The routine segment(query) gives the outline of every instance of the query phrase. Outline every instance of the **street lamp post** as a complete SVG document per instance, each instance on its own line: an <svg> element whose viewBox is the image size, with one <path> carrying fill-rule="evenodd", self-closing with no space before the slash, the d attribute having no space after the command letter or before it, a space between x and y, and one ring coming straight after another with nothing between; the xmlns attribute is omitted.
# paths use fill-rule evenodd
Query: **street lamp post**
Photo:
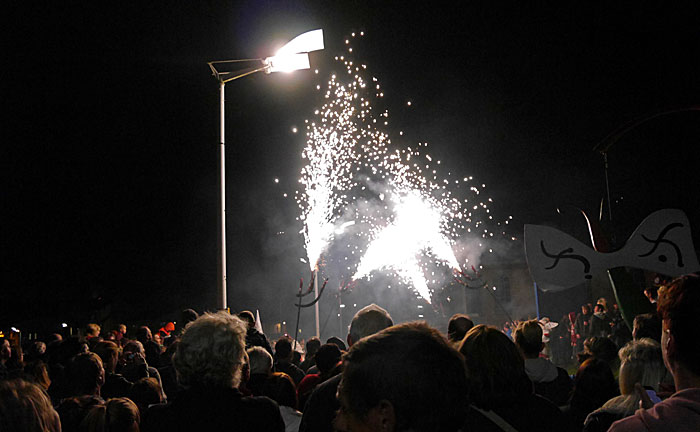
<svg viewBox="0 0 700 432"><path fill-rule="evenodd" d="M211 71L219 83L220 95L220 221L220 261L218 283L218 292L217 307L222 310L227 309L226 261L226 223L225 184L225 83L262 71L266 73L279 72L289 72L297 70L310 68L308 52L324 49L322 29L318 29L301 34L283 46L274 56L268 58L215 61L208 62ZM244 70L226 71L221 68L239 63L257 64L258 65Z"/></svg>

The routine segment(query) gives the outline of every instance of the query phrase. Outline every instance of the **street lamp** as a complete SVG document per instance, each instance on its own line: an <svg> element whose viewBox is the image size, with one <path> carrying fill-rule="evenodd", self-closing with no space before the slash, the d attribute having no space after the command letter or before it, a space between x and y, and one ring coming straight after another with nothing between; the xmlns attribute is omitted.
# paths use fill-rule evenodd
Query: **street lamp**
<svg viewBox="0 0 700 432"><path fill-rule="evenodd" d="M227 309L226 260L225 177L225 83L262 71L266 73L279 72L289 72L297 70L310 68L308 52L320 50L324 48L322 29L318 29L301 34L287 43L272 57L252 59L214 61L208 62L211 71L219 83L220 93L220 210L220 268L218 282L219 293L218 304L219 309ZM231 71L222 71L216 68L233 63L258 63L258 65L247 69Z"/></svg>

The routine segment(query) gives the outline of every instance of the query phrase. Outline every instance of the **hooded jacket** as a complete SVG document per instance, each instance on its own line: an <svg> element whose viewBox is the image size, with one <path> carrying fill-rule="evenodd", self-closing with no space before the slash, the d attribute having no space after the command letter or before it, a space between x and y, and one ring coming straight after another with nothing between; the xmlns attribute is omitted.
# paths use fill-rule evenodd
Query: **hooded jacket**
<svg viewBox="0 0 700 432"><path fill-rule="evenodd" d="M658 431L691 432L697 432L700 424L700 388L691 388L680 391L663 401L646 410L642 409L637 410L634 415L613 423L609 430L611 432L645 431L654 432Z"/></svg>

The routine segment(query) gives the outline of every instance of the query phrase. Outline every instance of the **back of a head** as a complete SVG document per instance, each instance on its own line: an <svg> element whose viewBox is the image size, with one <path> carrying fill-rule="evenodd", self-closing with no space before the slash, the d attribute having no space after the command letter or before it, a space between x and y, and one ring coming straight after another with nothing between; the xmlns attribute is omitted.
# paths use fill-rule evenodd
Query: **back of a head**
<svg viewBox="0 0 700 432"><path fill-rule="evenodd" d="M469 330L474 327L474 323L467 315L458 313L453 315L450 319L448 323L448 340L454 343L459 343L464 337Z"/></svg>
<svg viewBox="0 0 700 432"><path fill-rule="evenodd" d="M252 312L248 311L242 311L237 314L238 317L246 323L248 328L253 328L255 324L255 318Z"/></svg>
<svg viewBox="0 0 700 432"><path fill-rule="evenodd" d="M537 320L533 319L528 321L522 322L516 327L514 340L516 344L520 349L525 357L526 358L537 358L543 347L542 337L543 333L542 328Z"/></svg>
<svg viewBox="0 0 700 432"><path fill-rule="evenodd" d="M340 349L336 345L332 344L323 344L317 351L314 358L317 366L322 375L330 371L333 367L337 365L340 360L342 355Z"/></svg>
<svg viewBox="0 0 700 432"><path fill-rule="evenodd" d="M634 387L635 383L639 383L644 387L651 387L658 391L659 385L665 374L665 367L663 363L661 344L649 338L642 338L642 339L630 341L619 352L619 356L621 363L619 378L619 384L621 393L626 395L634 393Z"/></svg>
<svg viewBox="0 0 700 432"><path fill-rule="evenodd" d="M137 329L136 334L136 339L143 344L144 344L149 341L152 340L152 333L149 327L145 326L141 326Z"/></svg>
<svg viewBox="0 0 700 432"><path fill-rule="evenodd" d="M291 377L284 373L276 372L267 379L263 388L263 395L275 400L280 406L287 406L296 409L297 407L297 398L296 387Z"/></svg>
<svg viewBox="0 0 700 432"><path fill-rule="evenodd" d="M363 338L372 335L392 326L393 322L388 312L384 309L375 304L370 304L357 312L351 322L349 334L352 343L356 343Z"/></svg>
<svg viewBox="0 0 700 432"><path fill-rule="evenodd" d="M129 396L134 403L142 409L154 404L158 404L162 402L162 389L161 385L157 379L153 377L144 377L135 382L131 388Z"/></svg>
<svg viewBox="0 0 700 432"><path fill-rule="evenodd" d="M343 409L350 416L357 419L366 418L368 412L385 401L391 402L396 420L395 430L432 431L456 431L464 422L467 403L467 385L462 356L455 350L439 332L424 323L416 322L393 326L354 344L343 358L344 368L342 379L338 392Z"/></svg>
<svg viewBox="0 0 700 432"><path fill-rule="evenodd" d="M700 345L697 341L697 325L700 314L700 276L696 274L691 274L676 279L659 289L657 312L674 343L667 345L665 353L668 361L676 361L683 365L690 373L700 377Z"/></svg>
<svg viewBox="0 0 700 432"><path fill-rule="evenodd" d="M661 321L656 313L648 313L638 315L634 318L633 325L633 339L650 338L660 343L662 330Z"/></svg>
<svg viewBox="0 0 700 432"><path fill-rule="evenodd" d="M244 322L225 311L214 313L205 313L196 320L188 325L181 338L173 359L179 382L186 387L219 387L232 388L238 386L245 347L246 326Z"/></svg>
<svg viewBox="0 0 700 432"><path fill-rule="evenodd" d="M595 337L595 336L587 339L584 343L585 348L589 351L592 356L609 364L611 364L617 359L618 349L617 345L610 338L604 337Z"/></svg>
<svg viewBox="0 0 700 432"><path fill-rule="evenodd" d="M94 347L93 352L99 356L102 361L104 367L107 372L114 372L114 370L107 370L109 365L114 362L118 359L119 353L119 348L117 344L111 341L101 341Z"/></svg>
<svg viewBox="0 0 700 432"><path fill-rule="evenodd" d="M134 402L127 398L123 397L111 399L104 404L95 406L90 410L80 425L80 430L86 432L131 432L138 429L140 422L140 414L138 408Z"/></svg>
<svg viewBox="0 0 700 432"><path fill-rule="evenodd" d="M574 388L571 399L571 405L573 409L585 412L590 412L600 407L607 401L616 395L617 391L613 374L607 363L594 357L584 360L578 370L574 382Z"/></svg>
<svg viewBox="0 0 700 432"><path fill-rule="evenodd" d="M104 382L104 370L102 362L99 356L91 352L78 354L70 363L67 370L68 379L73 388L72 395L85 395L94 394L101 387Z"/></svg>
<svg viewBox="0 0 700 432"><path fill-rule="evenodd" d="M249 359L250 374L263 374L267 375L271 373L273 364L273 358L267 350L259 346L253 346L246 351Z"/></svg>
<svg viewBox="0 0 700 432"><path fill-rule="evenodd" d="M326 344L331 344L335 345L343 352L347 351L347 348L344 342L339 338L335 336L331 336L326 342Z"/></svg>
<svg viewBox="0 0 700 432"><path fill-rule="evenodd" d="M290 359L292 351L292 343L291 339L285 336L279 339L275 344L275 360L285 360Z"/></svg>
<svg viewBox="0 0 700 432"><path fill-rule="evenodd" d="M181 312L181 319L180 324L183 329L187 324L196 320L199 316L197 312L195 310L191 309L186 309Z"/></svg>
<svg viewBox="0 0 700 432"><path fill-rule="evenodd" d="M519 398L528 395L532 392L531 384L525 372L524 359L515 344L504 334L498 329L484 325L477 325L468 332L458 350L464 355L466 366L466 371L469 384L469 394L472 401L476 406L488 410L500 405L515 403Z"/></svg>
<svg viewBox="0 0 700 432"><path fill-rule="evenodd" d="M46 393L36 385L20 379L5 381L0 381L0 430L4 432L61 432L61 427L59 417Z"/></svg>
<svg viewBox="0 0 700 432"><path fill-rule="evenodd" d="M321 346L322 345L320 339L317 337L312 337L307 341L305 345L306 351L307 356L315 354Z"/></svg>

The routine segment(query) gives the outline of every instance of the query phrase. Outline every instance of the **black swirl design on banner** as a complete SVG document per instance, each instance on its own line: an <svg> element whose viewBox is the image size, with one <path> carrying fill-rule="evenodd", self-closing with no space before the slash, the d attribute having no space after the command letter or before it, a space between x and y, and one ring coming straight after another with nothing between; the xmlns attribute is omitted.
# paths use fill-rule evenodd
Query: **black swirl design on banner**
<svg viewBox="0 0 700 432"><path fill-rule="evenodd" d="M561 259L573 259L578 261L582 263L584 267L584 271L587 275L583 276L587 279L591 279L592 275L589 274L590 270L590 262L585 257L581 255L571 254L573 252L573 248L568 248L563 250L557 254L553 254L548 252L545 248L544 241L540 241L541 248L543 253L548 257L554 259L553 264L549 267L544 268L547 270L552 269L558 265Z"/></svg>
<svg viewBox="0 0 700 432"><path fill-rule="evenodd" d="M659 234L656 240L649 238L643 234L641 237L653 245L650 251L644 254L638 255L638 257L645 257L649 256L656 251L660 244L668 244L675 250L677 258L677 264L680 268L684 267L683 257L679 247L673 242L664 238L669 231L676 228L682 228L684 224L678 223L673 223L666 226ZM662 254L658 256L658 260L665 263L669 258L665 255Z"/></svg>

